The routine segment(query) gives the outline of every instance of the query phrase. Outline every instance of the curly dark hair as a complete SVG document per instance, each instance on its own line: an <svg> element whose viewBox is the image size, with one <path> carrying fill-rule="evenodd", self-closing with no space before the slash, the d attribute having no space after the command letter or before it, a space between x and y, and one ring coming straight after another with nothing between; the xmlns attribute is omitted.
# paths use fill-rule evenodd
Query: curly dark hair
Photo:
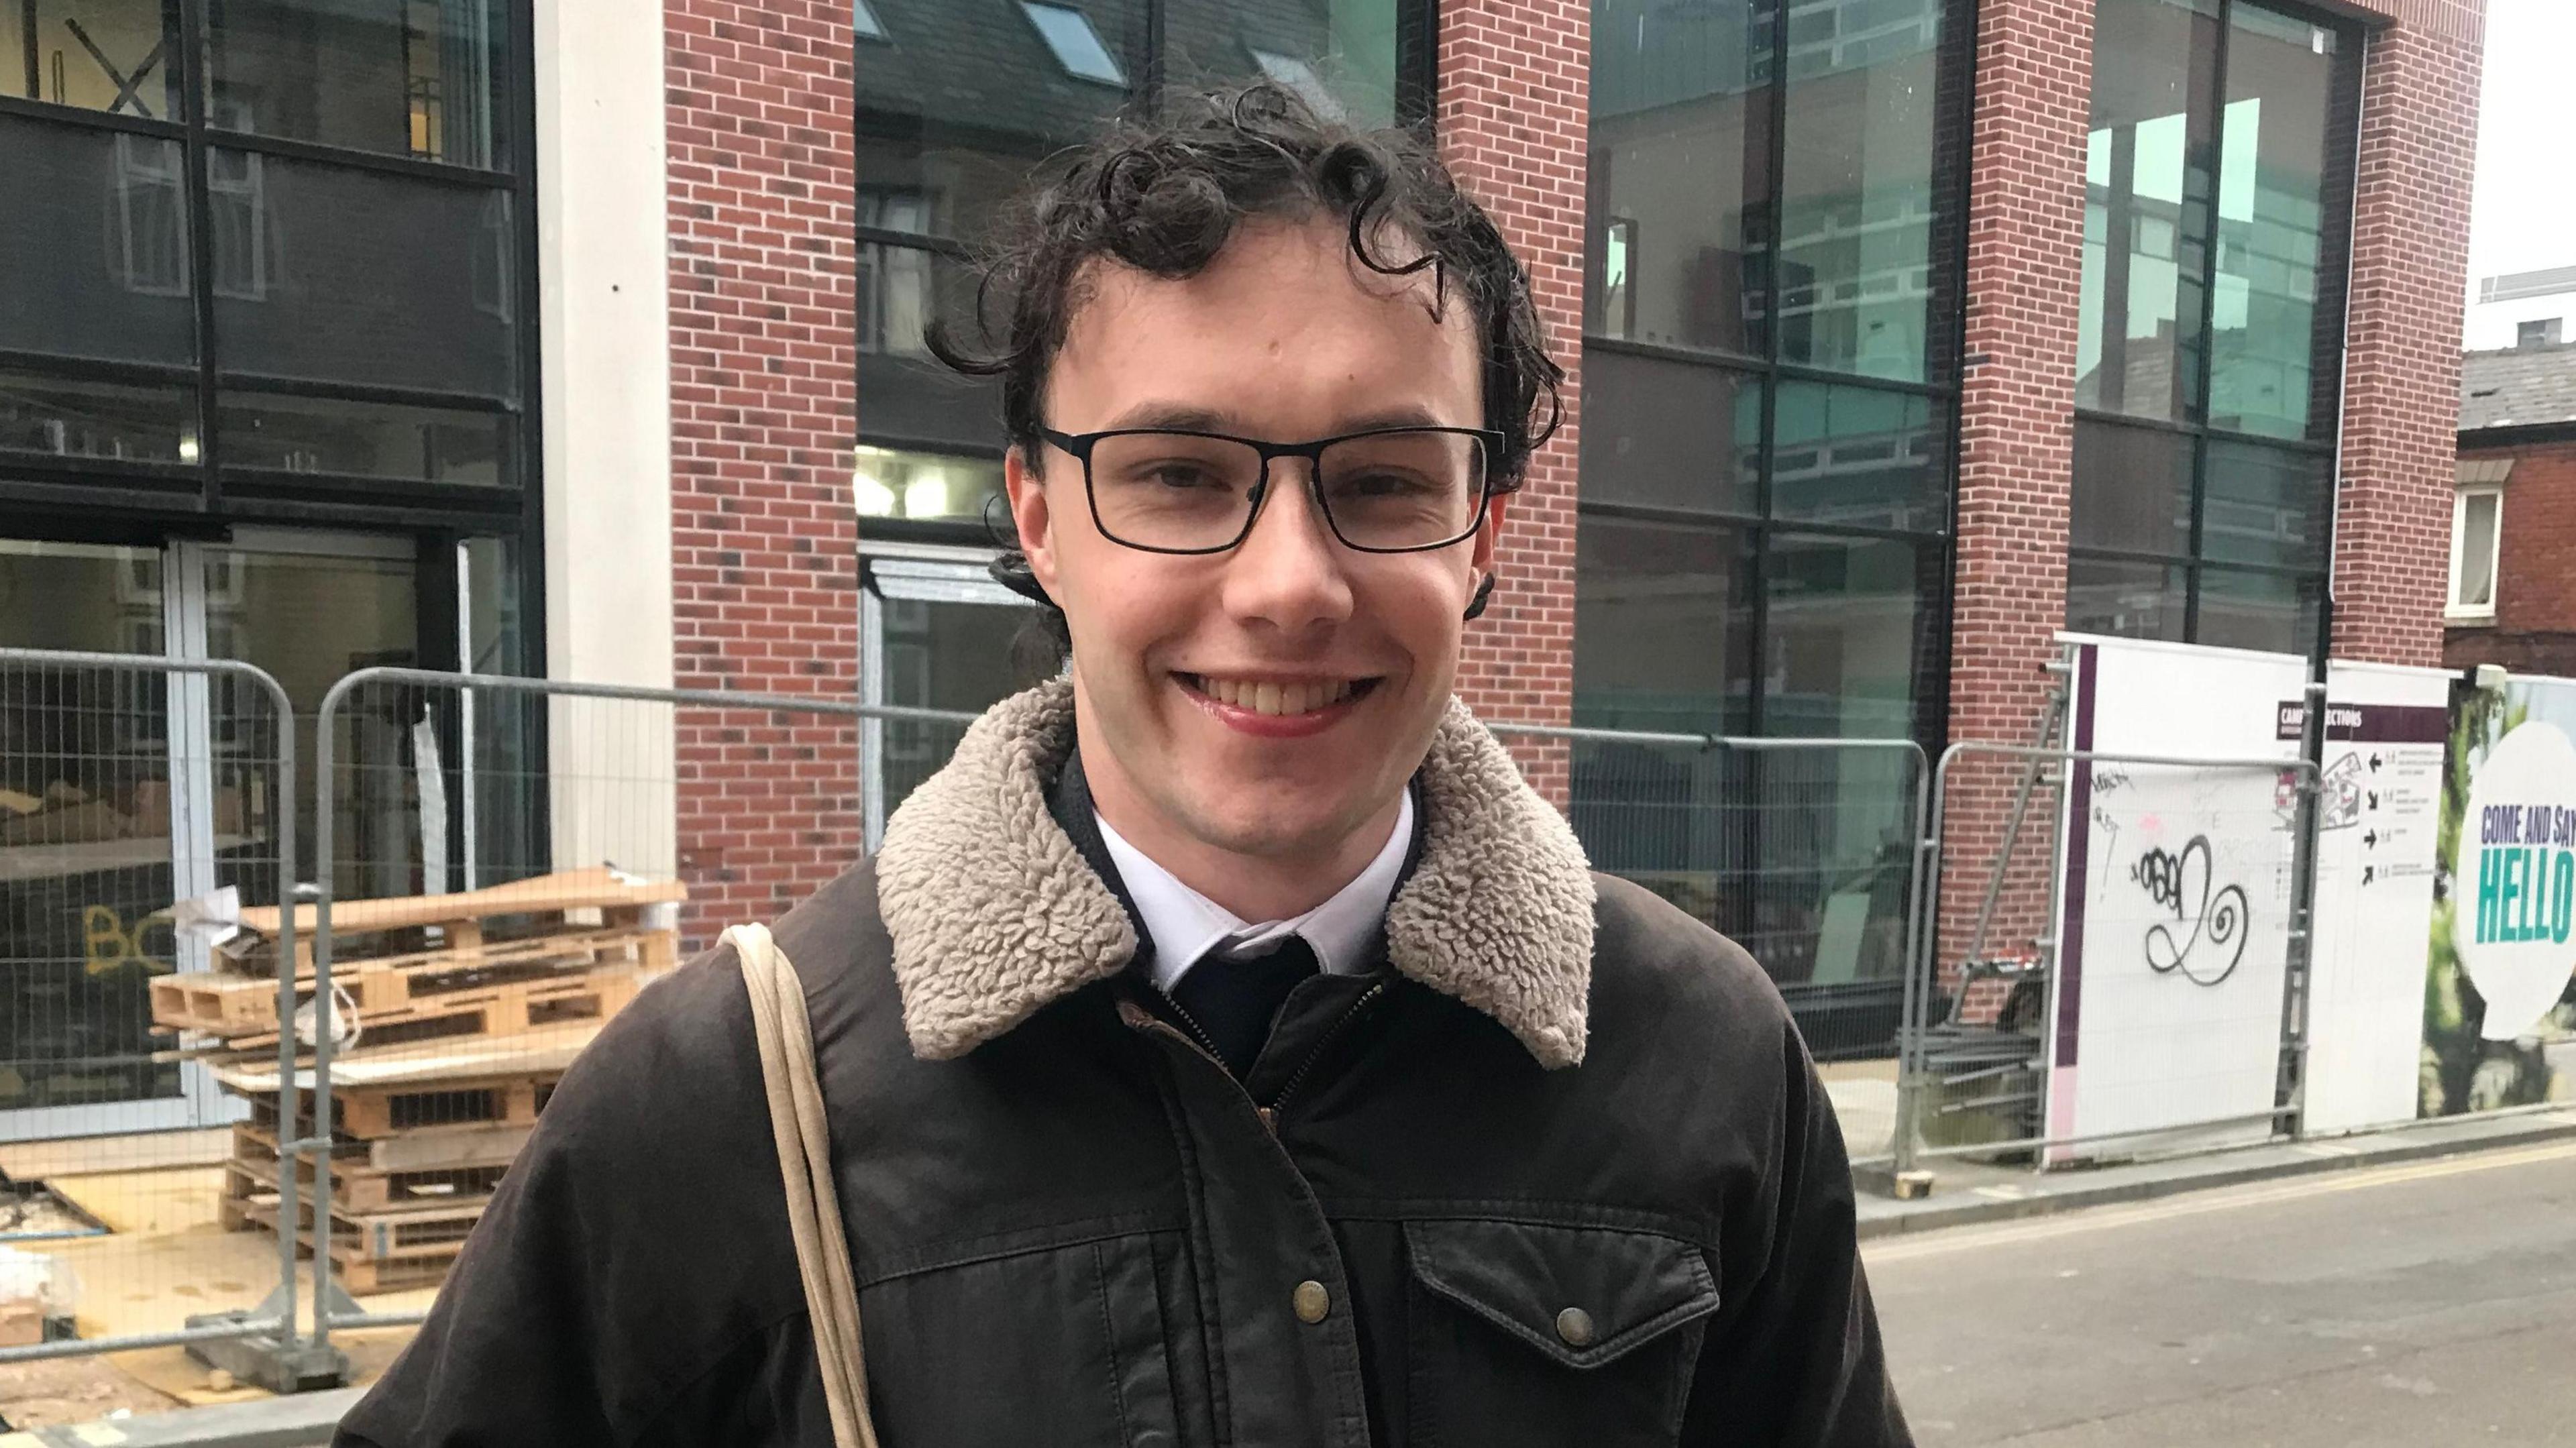
<svg viewBox="0 0 2576 1448"><path fill-rule="evenodd" d="M1002 219L981 260L972 317L939 319L927 338L933 354L958 373L1000 379L1006 436L1037 469L1045 383L1083 298L1084 269L1103 257L1165 279L1193 276L1215 259L1239 224L1261 218L1345 220L1351 254L1366 268L1391 277L1430 271L1441 305L1454 289L1471 311L1482 356L1484 424L1504 438L1492 468L1497 492L1519 486L1531 455L1560 423L1562 368L1551 358L1526 271L1486 212L1467 196L1425 140L1406 130L1361 130L1330 118L1278 83L1267 82L1174 98L1154 120L1121 119L1095 140L1052 157ZM1063 621L1014 546L994 566L995 577L1036 603L1060 650ZM1392 259L1383 253L1389 241L1417 254Z"/></svg>

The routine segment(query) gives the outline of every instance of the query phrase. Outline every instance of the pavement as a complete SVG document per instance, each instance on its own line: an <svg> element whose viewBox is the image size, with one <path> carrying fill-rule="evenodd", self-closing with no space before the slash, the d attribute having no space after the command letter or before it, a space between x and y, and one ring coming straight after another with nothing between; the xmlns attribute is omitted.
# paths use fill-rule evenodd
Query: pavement
<svg viewBox="0 0 2576 1448"><path fill-rule="evenodd" d="M1930 1195L1903 1201L1863 1187L1857 1221L1902 1392L1925 1448L1994 1443L2039 1448L2214 1442L2299 1448L2371 1444L2576 1442L2576 1390L2562 1389L2564 1344L2576 1336L2576 1105L2542 1112L2443 1119L2346 1137L2051 1172L1938 1160ZM2226 1409L2259 1414L2300 1399L2286 1384L2314 1380L2357 1391L2379 1370L2405 1392L2457 1407L2463 1384L2528 1387L2550 1406L2548 1435L2514 1438L2533 1423L2500 1405L2486 1412L2497 1423L2379 1437L2309 1433L2293 1415L2281 1437L2190 1418L2213 1380L2262 1399ZM349 1390L0 1435L0 1448L318 1448L358 1393ZM1879 1127L1862 1113L1894 1088L1865 1067L1830 1081L1857 1156ZM2376 1331L2352 1310L2385 1295L2394 1272L2399 1288L2456 1287L2442 1300L2387 1299L2403 1330ZM2224 1359L2229 1371L2181 1375L2195 1397L2165 1401L2160 1378L2134 1379L2141 1362L2163 1369L2172 1355L2188 1369ZM2531 1311L2565 1309L2544 1342L2516 1339L2515 1285L2533 1285ZM2505 1208L2442 1196L2480 1186L2511 1189ZM2313 1344L2341 1332L2360 1357L2337 1361ZM2103 1351L2066 1352L2069 1331L2104 1336ZM2321 1309L2272 1300L2284 1285L2325 1300ZM2149 1409L2164 1414L2153 1431L2116 1426ZM2150 1408L2121 1395L2135 1379Z"/></svg>
<svg viewBox="0 0 2576 1448"><path fill-rule="evenodd" d="M1930 1195L1906 1201L1885 1194L1884 1173L1863 1172L1858 1202L1858 1232L1863 1239L1998 1222L2273 1180L2397 1165L2473 1152L2510 1149L2576 1136L2576 1104L2543 1112L2443 1118L2341 1137L2265 1144L2188 1156L2041 1172L2026 1168L1986 1166L1955 1158L1927 1162L1936 1177Z"/></svg>
<svg viewBox="0 0 2576 1448"><path fill-rule="evenodd" d="M2541 1139L2430 1159L2249 1183L2179 1198L1873 1241L1863 1248L1896 1386L1923 1448L2157 1448L2194 1443L2249 1448L2411 1448L2439 1444L2539 1445L2576 1443L2576 1381L2567 1374L2568 1343L2576 1340L2576 1139Z"/></svg>

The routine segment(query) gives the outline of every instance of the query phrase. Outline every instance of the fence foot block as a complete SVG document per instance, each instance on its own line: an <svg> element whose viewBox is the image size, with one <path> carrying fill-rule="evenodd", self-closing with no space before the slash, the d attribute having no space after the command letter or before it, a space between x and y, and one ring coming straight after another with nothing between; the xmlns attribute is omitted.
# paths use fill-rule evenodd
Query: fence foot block
<svg viewBox="0 0 2576 1448"><path fill-rule="evenodd" d="M282 1394L337 1388L346 1381L350 1370L349 1358L336 1347L300 1339L290 1330L283 1337L273 1332L192 1343L186 1348L190 1356L208 1367L229 1372L236 1381ZM190 1328L206 1328L279 1317L284 1303L273 1293L269 1301L252 1310L190 1316L185 1325ZM329 1313L356 1315L361 1307L334 1285Z"/></svg>

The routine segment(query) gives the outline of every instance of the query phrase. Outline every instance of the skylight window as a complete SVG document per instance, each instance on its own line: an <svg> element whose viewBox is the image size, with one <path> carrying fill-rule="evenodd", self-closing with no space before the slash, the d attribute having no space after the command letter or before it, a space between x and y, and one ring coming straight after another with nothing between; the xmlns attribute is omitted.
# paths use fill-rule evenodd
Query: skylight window
<svg viewBox="0 0 2576 1448"><path fill-rule="evenodd" d="M1268 78L1301 97L1320 115L1336 120L1344 119L1343 108L1312 64L1301 58L1254 47L1252 53L1256 64Z"/></svg>
<svg viewBox="0 0 2576 1448"><path fill-rule="evenodd" d="M884 40L888 38L882 23L875 14L867 0L853 0L853 21L855 34L861 38Z"/></svg>
<svg viewBox="0 0 2576 1448"><path fill-rule="evenodd" d="M1113 85L1125 85L1124 74L1085 14L1072 6L1035 0L1021 0L1021 7L1067 73L1078 78Z"/></svg>

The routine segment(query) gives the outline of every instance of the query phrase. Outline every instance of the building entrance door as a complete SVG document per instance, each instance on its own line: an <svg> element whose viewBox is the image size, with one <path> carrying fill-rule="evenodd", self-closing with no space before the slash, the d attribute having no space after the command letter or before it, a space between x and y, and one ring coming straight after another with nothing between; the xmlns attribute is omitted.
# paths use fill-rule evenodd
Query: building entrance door
<svg viewBox="0 0 2576 1448"><path fill-rule="evenodd" d="M229 1109L202 1067L177 1059L151 1030L148 980L160 972L209 968L208 941L170 928L170 905L233 886L243 905L276 903L279 810L298 810L296 878L313 877L313 715L329 683L355 666L416 660L415 545L406 537L242 530L229 543L178 541L158 549L0 540L0 646L246 660L274 674L289 692L296 718L279 722L266 695L219 677L112 673L98 670L0 670L0 1141L105 1135L220 1124ZM305 775L291 791L275 777L275 728L293 726Z"/></svg>
<svg viewBox="0 0 2576 1448"><path fill-rule="evenodd" d="M923 556L872 556L865 560L862 605L862 702L980 713L1020 685L1013 645L1032 612L1028 602L991 580L982 560L990 554L959 549L923 550ZM910 791L944 764L963 730L922 724L868 720L861 729L867 848L872 851L880 844L885 819Z"/></svg>

